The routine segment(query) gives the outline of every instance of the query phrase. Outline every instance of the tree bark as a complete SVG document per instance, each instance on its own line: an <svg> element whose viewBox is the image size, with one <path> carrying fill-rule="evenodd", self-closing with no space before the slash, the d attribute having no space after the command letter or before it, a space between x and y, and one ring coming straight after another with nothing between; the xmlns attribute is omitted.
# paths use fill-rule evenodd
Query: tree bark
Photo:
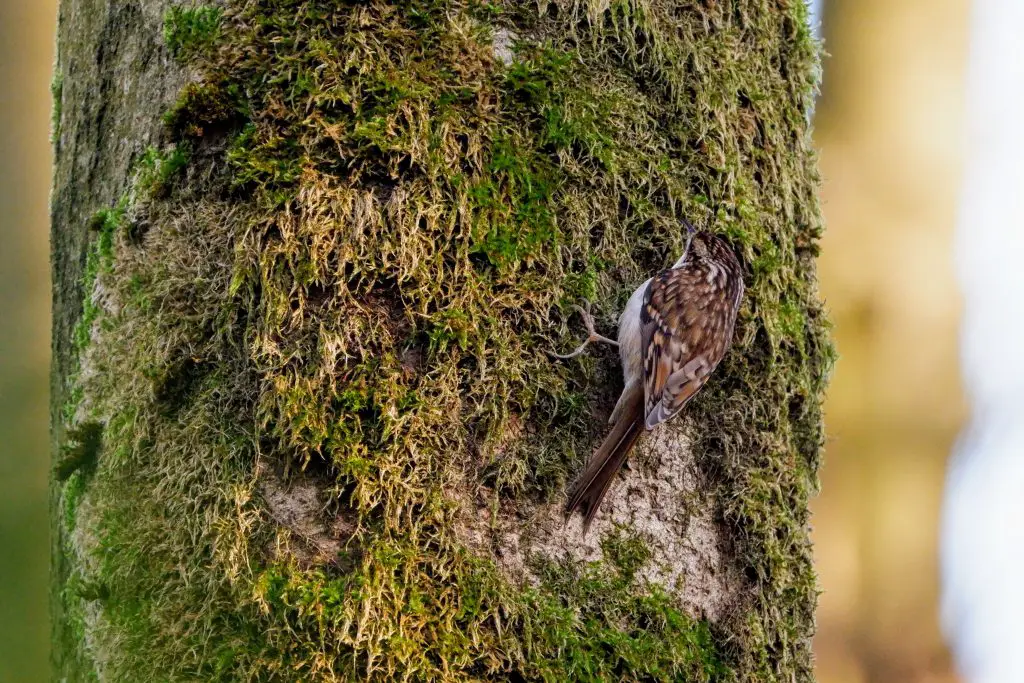
<svg viewBox="0 0 1024 683"><path fill-rule="evenodd" d="M817 54L802 2L687 3L668 0L550 2L251 0L196 7L162 0L64 0L59 17L54 235L54 677L76 680L810 680L815 587L807 525L822 438L820 399L832 354L816 290L813 261L821 228L807 119L817 83ZM745 264L747 291L733 351L683 418L644 437L588 534L561 516L565 488L599 442L622 380L613 350L562 363L545 353L577 341L571 304L590 298L606 331L636 284L676 259L684 240L683 216L729 237Z"/></svg>

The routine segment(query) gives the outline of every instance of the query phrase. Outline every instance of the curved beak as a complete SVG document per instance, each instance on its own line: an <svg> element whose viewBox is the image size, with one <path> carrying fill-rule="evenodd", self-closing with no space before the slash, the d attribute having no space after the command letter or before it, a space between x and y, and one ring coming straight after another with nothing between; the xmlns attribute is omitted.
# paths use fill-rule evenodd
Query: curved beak
<svg viewBox="0 0 1024 683"><path fill-rule="evenodd" d="M680 266L685 260L691 245L693 238L697 231L695 227L683 216L682 220L687 230L687 238L683 253L677 262Z"/></svg>
<svg viewBox="0 0 1024 683"><path fill-rule="evenodd" d="M683 223L687 230L689 239L692 239L692 236L698 231L687 218L683 217L682 219Z"/></svg>

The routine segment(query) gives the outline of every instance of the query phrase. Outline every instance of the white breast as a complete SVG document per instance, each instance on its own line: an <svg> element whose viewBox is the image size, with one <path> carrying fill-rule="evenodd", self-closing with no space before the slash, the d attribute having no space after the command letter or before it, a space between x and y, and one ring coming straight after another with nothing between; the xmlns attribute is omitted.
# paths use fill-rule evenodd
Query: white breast
<svg viewBox="0 0 1024 683"><path fill-rule="evenodd" d="M642 383L643 369L643 355L641 326L640 319L644 301L644 295L652 279L648 279L636 289L629 299L620 317L618 337L621 363L622 363L624 384L628 386L634 381Z"/></svg>

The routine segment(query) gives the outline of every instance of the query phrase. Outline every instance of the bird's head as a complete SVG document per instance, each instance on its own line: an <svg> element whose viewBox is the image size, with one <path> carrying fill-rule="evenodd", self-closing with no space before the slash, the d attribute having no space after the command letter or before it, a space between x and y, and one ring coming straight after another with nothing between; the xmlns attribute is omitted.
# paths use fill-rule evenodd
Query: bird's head
<svg viewBox="0 0 1024 683"><path fill-rule="evenodd" d="M687 242L683 253L673 267L678 268L688 261L714 261L722 265L731 265L737 262L734 252L722 238L710 232L703 230L698 230L688 221L684 217L683 222L687 231Z"/></svg>

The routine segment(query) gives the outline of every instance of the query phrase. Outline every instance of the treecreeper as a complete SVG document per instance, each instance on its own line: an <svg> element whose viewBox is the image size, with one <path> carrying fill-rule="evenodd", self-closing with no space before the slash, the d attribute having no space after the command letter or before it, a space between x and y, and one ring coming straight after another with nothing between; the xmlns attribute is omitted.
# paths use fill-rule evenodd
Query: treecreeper
<svg viewBox="0 0 1024 683"><path fill-rule="evenodd" d="M566 360L582 353L590 342L604 342L618 346L625 385L609 419L612 428L570 490L566 510L567 518L578 510L583 514L585 535L614 479L643 430L650 430L676 416L701 389L731 346L735 322L744 290L741 264L725 239L706 231L698 231L685 220L688 237L685 249L674 265L642 283L632 294L620 316L617 341L598 335L588 308L580 308L589 336L575 351L558 357Z"/></svg>

